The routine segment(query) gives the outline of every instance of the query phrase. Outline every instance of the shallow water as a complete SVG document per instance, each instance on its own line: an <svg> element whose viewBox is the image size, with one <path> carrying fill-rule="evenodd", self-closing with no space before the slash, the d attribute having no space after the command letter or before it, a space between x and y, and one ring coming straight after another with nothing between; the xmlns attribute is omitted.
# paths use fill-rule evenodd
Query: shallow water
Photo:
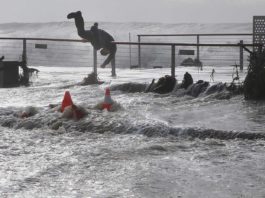
<svg viewBox="0 0 265 198"><path fill-rule="evenodd" d="M110 69L99 69L99 77L107 82L100 86L80 86L76 85L90 72L90 68L55 68L39 67L40 71L38 78L34 77L32 86L8 89L0 89L1 104L0 109L0 179L0 193L2 197L221 197L265 197L264 155L265 147L264 138L255 134L264 134L265 108L265 103L244 101L243 96L234 96L229 99L217 99L214 94L194 98L187 95L180 97L174 92L164 95L149 93L128 92L116 90L111 92L111 97L122 106L114 112L99 111L93 107L104 98L104 87L131 82L138 83L150 83L153 77L157 79L163 75L171 73L169 69L149 70L117 70L118 76L114 79L110 77ZM74 103L81 105L87 109L88 114L85 118L78 121L62 119L59 113L49 108L48 104L59 104L66 90L70 91ZM178 80L182 80L183 73L188 70L192 73L195 80L203 79L208 80L211 68L205 68L205 72L199 72L194 68L178 68L176 73ZM16 116L28 106L32 106L37 109L38 113L31 117L23 119ZM230 81L231 77L228 69L216 76L216 81ZM60 126L56 131L52 126L56 123Z"/></svg>

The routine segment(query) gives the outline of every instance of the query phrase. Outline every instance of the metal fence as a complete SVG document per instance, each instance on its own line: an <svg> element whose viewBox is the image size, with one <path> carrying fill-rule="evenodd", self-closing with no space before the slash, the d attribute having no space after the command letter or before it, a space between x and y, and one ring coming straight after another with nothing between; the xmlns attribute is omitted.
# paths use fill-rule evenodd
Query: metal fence
<svg viewBox="0 0 265 198"><path fill-rule="evenodd" d="M157 42L159 41L177 43L190 43L197 44L196 46L176 46L176 52L179 56L176 56L176 64L180 65L182 61L189 57L195 59L200 60L204 65L213 66L225 66L229 65L236 64L240 65L241 69L247 65L247 60L248 56L242 49L227 45L228 46L224 46L224 44L235 44L239 43L248 45L252 43L253 34L249 33L245 33L241 34L138 34L138 42ZM146 54L149 54L150 48L138 46L138 51L139 55L138 64L140 66L146 67L150 59L154 60L154 57L156 57L155 53L159 54L168 53L165 51L171 49L165 48L158 49L152 48L154 56L151 59L149 55L146 61ZM180 50L192 50L195 52L194 55L181 55ZM163 66L164 65L168 65L167 59L165 58L159 60L155 63ZM199 44L220 44L220 46L200 46Z"/></svg>
<svg viewBox="0 0 265 198"><path fill-rule="evenodd" d="M199 59L203 65L214 66L227 66L237 64L242 67L247 65L248 54L242 50L242 44L252 49L252 34L179 34L175 35L138 35L138 42L115 42L118 46L116 57L116 67L123 68L129 68L133 66L146 68L161 67L166 67L171 68L171 74L174 75L173 67L179 66L183 60L188 58ZM81 40L59 39L35 38L0 38L0 55L4 55L6 60L18 61L25 60L29 66L68 66L95 67L95 62L100 64L106 57L98 56L96 62L92 47L89 43L85 43ZM184 51L195 52L191 55L186 55L180 52ZM241 46L237 44L241 42Z"/></svg>
<svg viewBox="0 0 265 198"><path fill-rule="evenodd" d="M114 42L118 45L134 45L141 49L143 45L144 46L159 46L159 50L160 49L163 47L170 47L170 53L166 53L169 54L170 58L168 58L169 65L171 68L171 75L174 76L175 76L176 60L176 47L206 47L210 48L214 47L223 48L235 48L239 50L239 56L242 61L243 57L243 46L248 47L252 47L253 49L253 44L245 44L243 45L242 43L234 44L200 44L180 43L152 43L146 42L148 43L140 42L142 43L136 42ZM138 59L142 60L141 50L138 51L139 55ZM226 65L222 64L224 66L228 66L230 65Z"/></svg>
<svg viewBox="0 0 265 198"><path fill-rule="evenodd" d="M89 44L85 44L80 40L61 39L31 38L0 38L0 53L5 56L5 60L22 61L23 58L26 59L27 64L31 66L93 66L93 48Z"/></svg>

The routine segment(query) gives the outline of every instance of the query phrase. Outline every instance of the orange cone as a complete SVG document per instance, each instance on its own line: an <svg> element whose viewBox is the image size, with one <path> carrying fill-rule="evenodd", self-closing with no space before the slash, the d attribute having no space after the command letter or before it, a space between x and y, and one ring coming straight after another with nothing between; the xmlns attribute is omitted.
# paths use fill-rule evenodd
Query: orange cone
<svg viewBox="0 0 265 198"><path fill-rule="evenodd" d="M71 96L69 91L66 91L62 102L61 108L61 112L64 112L64 109L68 106L74 105L73 104L73 100L72 102Z"/></svg>
<svg viewBox="0 0 265 198"><path fill-rule="evenodd" d="M112 106L113 102L110 95L110 89L108 88L106 88L104 101L102 105L102 109L107 109L109 112Z"/></svg>

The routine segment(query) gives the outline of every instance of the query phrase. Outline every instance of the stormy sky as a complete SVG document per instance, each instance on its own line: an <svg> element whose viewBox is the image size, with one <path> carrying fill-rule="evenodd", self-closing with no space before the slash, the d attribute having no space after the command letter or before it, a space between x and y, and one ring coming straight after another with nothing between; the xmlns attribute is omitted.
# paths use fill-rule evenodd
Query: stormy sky
<svg viewBox="0 0 265 198"><path fill-rule="evenodd" d="M252 22L252 15L265 15L265 0L0 0L1 4L0 23L19 22L42 22L67 21L66 16L69 12L74 11L81 10L86 21L126 22L150 22L173 23L213 23Z"/></svg>

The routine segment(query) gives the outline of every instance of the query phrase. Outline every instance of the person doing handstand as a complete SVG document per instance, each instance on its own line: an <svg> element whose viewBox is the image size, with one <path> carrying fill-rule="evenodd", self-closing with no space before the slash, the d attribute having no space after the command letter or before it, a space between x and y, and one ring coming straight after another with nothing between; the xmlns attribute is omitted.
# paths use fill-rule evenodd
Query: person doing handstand
<svg viewBox="0 0 265 198"><path fill-rule="evenodd" d="M117 48L115 43L113 43L114 39L113 38L110 34L105 31L101 29L98 29L98 23L96 23L92 26L90 30L85 30L84 25L84 19L83 19L81 11L76 11L78 12L73 12L68 14L67 17L69 19L75 18L75 23L77 30L79 36L89 42L91 42L92 46L97 50L101 49L100 51L101 55L105 56L108 55L108 56L101 66L102 68L106 68L104 67L111 62L111 64L113 64Z"/></svg>

